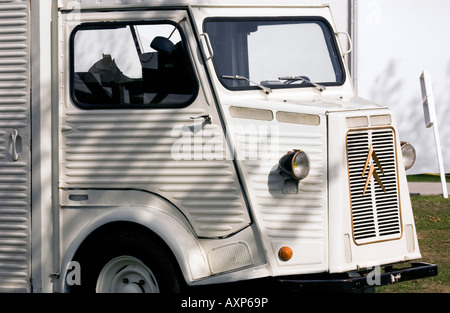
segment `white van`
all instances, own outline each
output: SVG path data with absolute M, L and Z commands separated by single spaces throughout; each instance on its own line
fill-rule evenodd
M 329 7 L 316 0 L 196 0 L 192 1 L 176 0 L 1 0 L 0 11 L 0 292 L 181 292 L 190 287 L 264 280 L 288 289 L 325 288 L 352 290 L 436 275 L 437 266 L 413 261 L 421 258 L 404 168 L 414 164 L 414 147 L 401 142 L 392 110 L 356 97 Z M 402 262 L 401 270 L 393 266 Z

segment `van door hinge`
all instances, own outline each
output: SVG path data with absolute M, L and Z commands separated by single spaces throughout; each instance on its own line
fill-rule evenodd
M 58 279 L 59 279 L 60 275 L 60 274 L 59 272 L 56 272 L 52 273 L 48 276 L 53 279 L 53 278 Z

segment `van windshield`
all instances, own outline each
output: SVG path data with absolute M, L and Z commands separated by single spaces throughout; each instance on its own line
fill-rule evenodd
M 210 18 L 205 21 L 204 28 L 210 39 L 214 54 L 214 64 L 220 80 L 225 87 L 232 90 L 253 89 L 263 86 L 275 88 L 316 87 L 318 84 L 325 86 L 340 85 L 344 83 L 345 77 L 335 38 L 328 23 L 324 20 L 319 18 L 304 19 L 292 18 Z

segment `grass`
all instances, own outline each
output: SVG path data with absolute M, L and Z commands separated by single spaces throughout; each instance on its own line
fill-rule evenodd
M 429 174 L 424 174 L 408 175 L 407 178 L 408 182 L 433 182 L 440 183 L 441 181 L 441 179 L 440 174 L 428 173 Z M 450 183 L 450 174 L 446 174 L 445 176 L 446 178 L 446 182 L 449 183 Z
M 377 293 L 450 293 L 450 199 L 445 199 L 441 196 L 412 196 L 411 198 L 418 236 L 419 246 L 422 256 L 421 261 L 436 264 L 438 265 L 438 275 L 433 277 L 418 280 L 414 280 L 392 285 L 384 286 L 377 289 Z

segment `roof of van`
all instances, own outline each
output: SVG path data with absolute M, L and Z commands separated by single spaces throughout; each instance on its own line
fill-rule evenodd
M 59 0 L 59 7 L 64 10 L 96 8 L 115 8 L 157 6 L 184 6 L 188 5 L 195 6 L 207 6 L 228 7 L 232 6 L 253 7 L 251 6 L 260 7 L 298 7 L 323 6 L 321 0 Z

